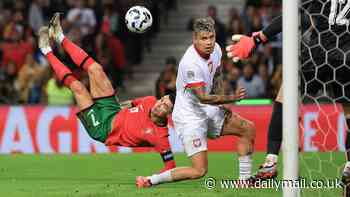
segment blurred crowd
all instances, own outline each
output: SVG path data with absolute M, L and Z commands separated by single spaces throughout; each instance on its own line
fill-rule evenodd
M 124 90 L 124 80 L 132 78 L 133 68 L 142 62 L 143 52 L 152 49 L 152 39 L 160 30 L 160 20 L 167 20 L 167 13 L 176 6 L 175 0 L 156 0 L 150 1 L 124 0 L 12 0 L 0 0 L 0 103 L 5 104 L 72 104 L 74 101 L 72 93 L 56 80 L 47 62 L 40 52 L 37 45 L 37 33 L 40 27 L 48 24 L 50 19 L 55 12 L 61 12 L 61 22 L 65 35 L 95 58 L 102 65 L 109 76 L 114 86 Z M 135 4 L 147 6 L 152 13 L 154 22 L 151 29 L 145 34 L 135 34 L 128 31 L 124 23 L 124 16 L 128 8 Z M 54 52 L 66 65 L 70 67 L 80 80 L 88 84 L 86 74 L 77 68 L 64 51 L 53 43 Z
M 177 8 L 176 0 L 156 0 L 150 1 L 136 0 L 0 0 L 0 104 L 74 104 L 73 94 L 55 78 L 46 60 L 40 52 L 37 45 L 37 33 L 40 27 L 48 24 L 50 19 L 55 12 L 61 12 L 61 23 L 66 36 L 85 50 L 102 65 L 112 82 L 113 86 L 123 90 L 125 81 L 133 78 L 133 68 L 142 63 L 143 53 L 152 50 L 152 40 L 161 31 L 160 22 L 168 23 L 168 12 Z M 273 98 L 276 94 L 282 80 L 281 51 L 281 40 L 278 36 L 274 41 L 259 47 L 254 56 L 248 61 L 234 63 L 225 57 L 221 60 L 224 70 L 225 93 L 231 93 L 239 86 L 246 87 L 249 98 Z M 216 22 L 217 41 L 223 49 L 229 44 L 231 35 L 236 34 L 250 34 L 261 29 L 271 22 L 272 18 L 281 13 L 281 0 L 247 0 L 244 9 L 238 10 L 233 6 L 229 13 L 230 19 L 226 25 L 217 15 L 217 10 L 215 6 L 208 6 L 207 15 L 213 17 Z M 135 4 L 148 6 L 154 18 L 151 30 L 144 34 L 135 34 L 128 31 L 124 23 L 124 16 L 128 8 Z M 175 85 L 178 60 L 173 57 L 168 57 L 165 61 L 165 66 L 156 83 L 156 91 L 157 97 L 175 91 Z M 86 73 L 77 68 L 69 57 L 61 48 L 52 43 L 55 54 L 68 66 L 69 66 L 80 80 L 88 86 L 88 79 Z M 192 19 L 188 24 L 188 29 L 191 29 Z
M 282 49 L 281 36 L 277 36 L 275 40 L 270 41 L 270 42 L 259 47 L 253 56 L 249 60 L 236 63 L 226 57 L 224 51 L 222 61 L 224 76 L 224 86 L 226 94 L 232 94 L 238 86 L 246 88 L 247 92 L 247 98 L 274 98 L 278 91 L 282 81 Z M 244 8 L 240 11 L 233 7 L 229 11 L 229 19 L 227 24 L 224 24 L 217 14 L 217 8 L 213 5 L 209 6 L 207 10 L 207 16 L 212 17 L 215 21 L 216 35 L 217 42 L 221 47 L 224 50 L 227 44 L 231 44 L 231 36 L 234 34 L 240 34 L 251 35 L 251 33 L 258 31 L 267 26 L 275 16 L 281 14 L 281 8 L 282 4 L 281 0 L 246 0 Z M 158 98 L 169 92 L 175 92 L 176 74 L 176 69 L 177 63 L 175 57 L 169 57 L 166 61 L 166 65 L 164 70 L 160 75 L 156 83 L 156 91 Z M 187 28 L 190 32 L 192 30 L 193 18 L 188 23 Z

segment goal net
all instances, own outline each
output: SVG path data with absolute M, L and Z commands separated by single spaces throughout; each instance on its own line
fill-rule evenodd
M 304 151 L 300 154 L 300 171 L 299 173 L 300 177 L 307 179 L 309 184 L 313 181 L 319 182 L 316 188 L 301 188 L 301 196 L 341 196 L 341 188 L 337 187 L 337 179 L 339 179 L 345 162 L 344 145 L 346 125 L 343 112 L 342 103 L 350 102 L 350 39 L 348 14 L 350 7 L 350 0 L 301 0 L 299 5 L 301 22 L 300 25 L 301 42 L 299 55 L 300 59 L 300 95 L 302 104 L 300 108 L 300 112 L 308 111 L 299 122 L 302 127 L 301 137 L 303 141 L 300 148 Z

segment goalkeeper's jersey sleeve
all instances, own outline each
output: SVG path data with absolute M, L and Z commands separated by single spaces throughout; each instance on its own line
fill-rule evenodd
M 267 37 L 268 40 L 271 40 L 273 37 L 282 32 L 282 16 L 280 15 L 273 19 L 271 23 L 268 26 L 262 30 L 263 34 Z
M 262 30 L 263 34 L 269 39 L 267 40 L 271 40 L 273 37 L 282 32 L 282 23 L 283 25 L 282 17 L 283 19 L 282 15 L 278 15 L 280 16 L 275 17 L 269 25 Z M 301 25 L 302 29 L 306 29 L 305 28 L 309 23 L 310 25 L 310 21 L 308 16 L 302 12 L 301 13 Z

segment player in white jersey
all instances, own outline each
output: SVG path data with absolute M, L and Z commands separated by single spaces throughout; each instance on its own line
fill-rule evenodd
M 149 187 L 160 183 L 190 179 L 195 179 L 203 177 L 207 172 L 208 167 L 207 150 L 207 137 L 214 138 L 226 135 L 235 135 L 239 137 L 237 144 L 237 150 L 239 157 L 240 179 L 245 180 L 249 178 L 251 174 L 251 155 L 253 151 L 255 132 L 255 126 L 252 122 L 245 119 L 230 110 L 230 106 L 224 105 L 242 99 L 245 95 L 245 88 L 238 88 L 234 95 L 223 95 L 221 69 L 220 63 L 222 54 L 219 46 L 215 41 L 215 36 L 214 21 L 210 18 L 199 18 L 194 23 L 193 44 L 188 48 L 180 62 L 176 84 L 177 94 L 173 114 L 173 119 L 176 133 L 178 134 L 184 146 L 187 156 L 191 159 L 192 167 L 180 167 L 147 177 L 138 177 L 136 183 L 138 187 Z

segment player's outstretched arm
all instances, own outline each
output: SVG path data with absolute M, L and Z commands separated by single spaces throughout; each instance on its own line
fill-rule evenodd
M 172 169 L 176 167 L 176 161 L 175 163 L 173 152 L 172 152 L 168 136 L 169 136 L 168 134 L 166 135 L 165 136 L 163 131 L 158 133 L 163 133 L 163 134 L 159 134 L 161 135 L 159 139 L 150 141 L 150 143 L 154 144 L 154 147 L 157 152 L 159 152 L 160 155 L 164 164 L 164 166 L 160 171 L 160 173 Z M 168 128 L 163 128 L 162 128 L 164 132 L 165 130 L 166 129 L 167 134 L 168 132 Z
M 190 89 L 193 94 L 199 99 L 202 104 L 207 104 L 218 105 L 231 103 L 235 101 L 238 101 L 244 98 L 246 94 L 246 90 L 243 88 L 237 88 L 237 89 L 234 95 L 217 95 L 207 94 L 204 87 L 202 86 L 199 86 L 195 87 L 191 87 Z
M 270 40 L 278 34 L 282 32 L 282 15 L 275 17 L 272 21 L 267 27 L 262 30 L 262 33 L 266 36 L 267 40 Z
M 176 167 L 176 165 L 173 154 L 169 146 L 169 150 L 167 150 L 160 152 L 160 154 L 164 163 L 164 167 L 160 170 L 160 174 L 161 173 L 168 170 L 172 169 Z
M 235 94 L 231 95 L 224 95 L 223 79 L 222 66 L 218 67 L 215 72 L 213 80 L 213 85 L 210 93 L 208 94 L 205 89 L 204 77 L 202 72 L 198 68 L 197 66 L 189 66 L 185 72 L 187 73 L 185 81 L 187 82 L 186 88 L 199 99 L 200 103 L 205 104 L 217 105 L 226 104 L 243 99 L 245 96 L 246 92 L 244 88 L 237 88 Z
M 268 42 L 268 40 L 269 40 L 282 31 L 282 16 L 278 16 L 273 20 L 271 24 L 261 31 L 257 32 L 255 32 L 250 36 L 236 34 L 232 36 L 232 41 L 234 42 L 233 44 L 226 47 L 227 55 L 229 57 L 235 62 L 245 59 L 249 58 L 252 55 L 259 44 Z
M 224 95 L 225 94 L 224 87 L 223 73 L 222 68 L 224 66 L 221 66 L 217 68 L 215 74 L 214 74 L 212 90 L 210 94 Z

